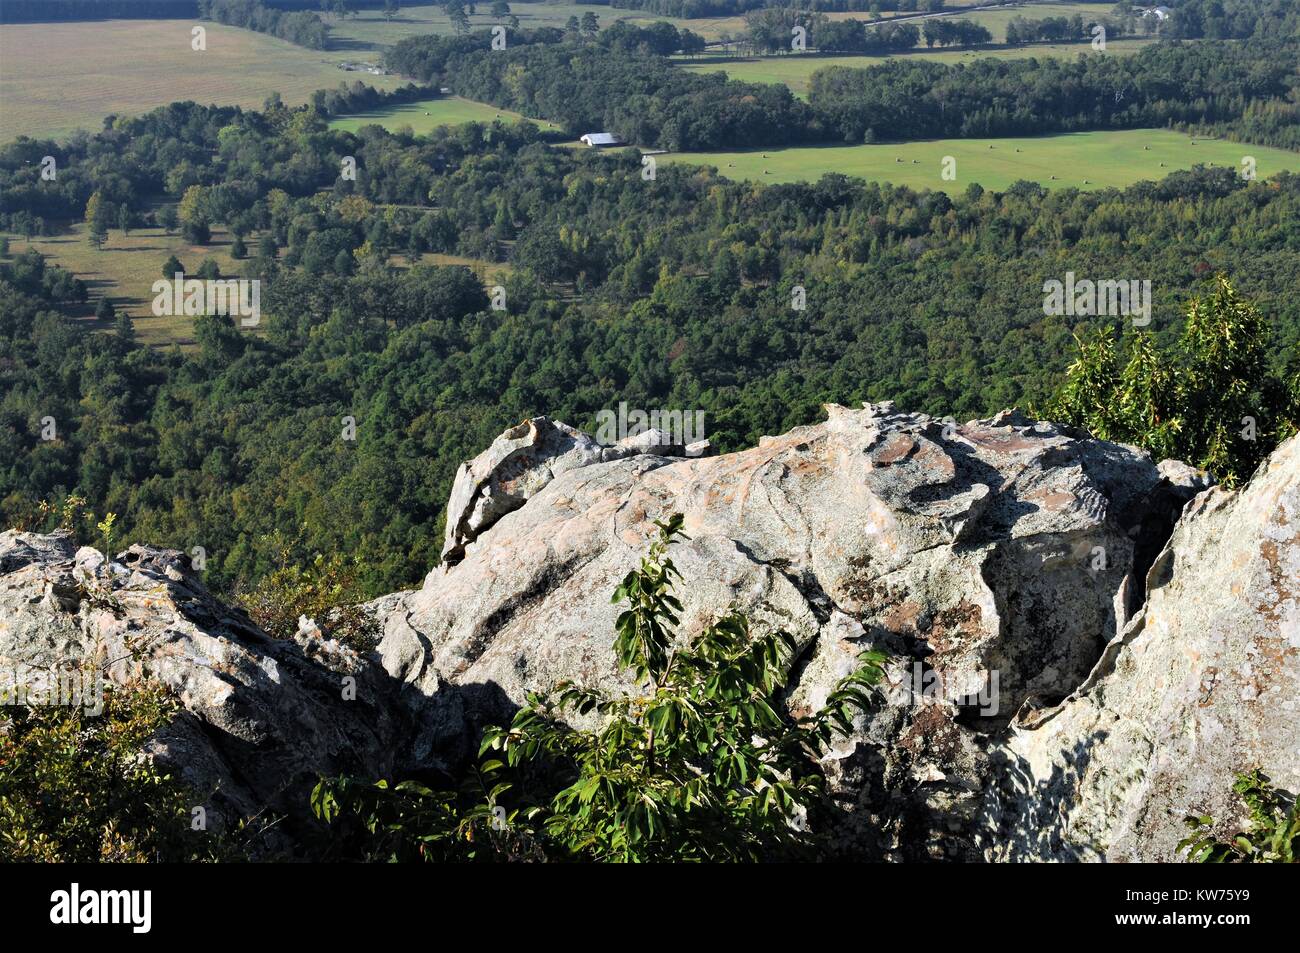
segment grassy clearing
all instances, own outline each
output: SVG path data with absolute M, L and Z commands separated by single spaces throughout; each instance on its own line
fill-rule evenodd
M 191 20 L 110 20 L 106 21 L 4 25 L 0 35 L 0 142 L 19 136 L 64 137 L 78 127 L 98 131 L 106 115 L 135 115 L 178 100 L 258 107 L 272 91 L 278 91 L 289 105 L 307 101 L 311 92 L 359 76 L 338 70 L 339 53 L 310 50 L 251 31 L 206 22 L 207 50 L 194 52 L 190 47 Z M 386 90 L 403 84 L 399 77 L 364 76 L 366 82 Z
M 1085 23 L 1108 18 L 1113 5 L 1105 3 L 1071 3 L 1039 2 L 998 9 L 973 11 L 960 17 L 980 24 L 987 28 L 998 42 L 1005 42 L 1006 26 L 1012 18 L 1022 17 L 1031 21 L 1053 17 L 1072 17 L 1076 15 L 1083 17 Z
M 469 268 L 486 288 L 503 283 L 513 270 L 508 263 L 488 261 L 456 255 L 439 253 L 424 253 L 418 263 L 443 267 L 459 266 Z M 412 263 L 403 255 L 392 255 L 388 264 L 401 268 L 409 267 Z
M 86 305 L 70 308 L 71 315 L 89 330 L 103 330 L 94 317 L 95 308 L 102 297 L 108 296 L 116 309 L 129 313 L 139 341 L 154 345 L 193 345 L 192 318 L 185 316 L 154 316 L 151 310 L 153 283 L 162 277 L 162 265 L 174 253 L 191 273 L 207 258 L 215 259 L 223 275 L 234 276 L 240 264 L 230 257 L 230 235 L 220 228 L 214 226 L 211 244 L 203 246 L 190 245 L 179 233 L 169 235 L 161 228 L 132 229 L 126 237 L 117 229 L 110 229 L 108 243 L 98 252 L 87 241 L 85 223 L 77 223 L 62 235 L 34 239 L 30 244 L 19 236 L 9 235 L 11 253 L 18 254 L 32 246 L 47 257 L 48 262 L 67 268 L 88 284 L 90 297 Z M 255 246 L 256 238 L 245 240 Z
M 973 182 L 998 191 L 1021 179 L 1036 181 L 1049 188 L 1081 188 L 1122 187 L 1141 180 L 1158 180 L 1176 170 L 1191 168 L 1194 164 L 1226 165 L 1239 169 L 1243 155 L 1255 156 L 1258 176 L 1264 178 L 1284 169 L 1300 170 L 1300 154 L 1258 146 L 1197 138 L 1165 130 L 1127 130 L 1086 132 L 1023 138 L 987 139 L 953 139 L 891 144 L 798 147 L 725 153 L 680 153 L 658 157 L 663 161 L 715 166 L 723 177 L 772 183 L 813 181 L 830 172 L 913 187 L 959 192 Z M 950 182 L 940 178 L 944 156 L 956 158 L 956 178 Z
M 1094 53 L 1087 44 L 1045 44 L 1022 47 L 1003 47 L 975 50 L 941 50 L 931 51 L 920 48 L 910 53 L 890 55 L 838 55 L 794 54 L 766 57 L 696 60 L 677 58 L 681 67 L 693 72 L 723 71 L 732 79 L 758 83 L 784 83 L 797 95 L 806 96 L 812 75 L 817 70 L 833 66 L 864 68 L 877 65 L 889 59 L 905 57 L 949 63 L 962 63 L 981 58 L 1014 59 L 1033 57 L 1071 58 L 1080 55 L 1130 55 L 1155 41 L 1144 39 L 1110 41 L 1106 54 Z
M 117 229 L 110 230 L 108 243 L 98 252 L 86 241 L 85 223 L 77 223 L 62 235 L 28 241 L 10 232 L 10 255 L 22 253 L 31 246 L 46 256 L 49 263 L 67 268 L 88 284 L 90 295 L 87 304 L 67 307 L 68 313 L 88 331 L 106 331 L 111 325 L 95 320 L 95 309 L 102 297 L 108 296 L 118 312 L 125 311 L 131 318 L 139 341 L 154 346 L 180 345 L 184 350 L 194 346 L 192 316 L 156 316 L 152 313 L 153 283 L 163 277 L 161 269 L 168 257 L 175 254 L 192 274 L 207 257 L 215 260 L 223 276 L 236 277 L 242 263 L 230 257 L 230 236 L 224 229 L 214 226 L 211 244 L 200 246 L 191 245 L 178 233 L 169 235 L 161 228 L 134 229 L 126 237 Z M 503 282 L 510 272 L 510 265 L 444 254 L 427 253 L 420 258 L 422 263 L 444 266 L 458 265 L 470 268 L 486 287 Z M 389 263 L 402 269 L 411 265 L 404 255 L 393 255 Z M 255 248 L 259 235 L 246 237 L 249 248 Z
M 415 134 L 422 135 L 439 126 L 475 122 L 490 123 L 497 119 L 508 122 L 517 122 L 527 118 L 517 113 L 459 97 L 449 97 L 394 106 L 337 118 L 330 123 L 332 128 L 355 132 L 364 125 L 377 124 L 391 131 L 409 125 Z M 561 128 L 547 121 L 529 119 L 542 129 L 551 130 Z

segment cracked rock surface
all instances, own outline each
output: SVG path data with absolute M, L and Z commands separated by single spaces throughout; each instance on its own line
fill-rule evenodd
M 302 636 L 294 641 L 272 639 L 245 616 L 210 595 L 181 552 L 133 546 L 106 564 L 103 554 L 88 546 L 78 550 L 68 534 L 41 535 L 11 532 L 0 533 L 0 688 L 13 688 L 16 674 L 29 684 L 40 683 L 42 670 L 81 659 L 92 659 L 110 681 L 121 682 L 142 674 L 163 683 L 179 700 L 183 711 L 153 742 L 150 752 L 190 785 L 207 811 L 211 829 L 219 830 L 239 817 L 288 818 L 261 846 L 270 851 L 291 850 L 294 821 L 306 815 L 307 796 L 319 773 L 357 771 L 375 775 L 391 773 L 399 727 L 387 677 L 380 666 L 336 642 Z
M 1192 468 L 1009 412 L 959 425 L 882 404 L 828 408 L 826 421 L 763 440 L 753 449 L 707 458 L 642 440 L 609 447 L 546 417 L 523 422 L 462 468 L 448 507 L 447 559 L 416 590 L 392 593 L 366 606 L 384 630 L 377 651 L 364 656 L 314 635 L 309 619 L 293 641 L 274 640 L 208 593 L 180 553 L 134 546 L 111 561 L 61 535 L 0 534 L 0 664 L 39 667 L 98 653 L 116 680 L 141 672 L 171 687 L 185 709 L 152 748 L 208 799 L 209 814 L 228 819 L 270 809 L 300 824 L 317 774 L 397 775 L 420 769 L 447 770 L 473 755 L 482 725 L 507 720 L 529 691 L 550 689 L 560 678 L 617 688 L 610 593 L 658 534 L 653 522 L 681 512 L 689 539 L 674 546 L 685 639 L 733 608 L 793 636 L 799 647 L 786 704 L 796 713 L 816 708 L 864 648 L 882 649 L 891 659 L 882 701 L 825 759 L 838 811 L 827 822 L 847 857 L 892 860 L 1171 860 L 1186 813 L 1211 813 L 1227 829 L 1238 821 L 1231 775 L 1258 766 L 1289 792 L 1300 786 L 1300 440 L 1292 439 L 1238 492 L 1214 489 Z M 301 831 L 286 823 L 283 848 Z
M 855 409 L 830 405 L 826 422 L 799 428 L 742 452 L 700 459 L 639 455 L 610 460 L 580 450 L 586 444 L 564 427 L 551 465 L 542 439 L 531 442 L 527 501 L 479 523 L 454 564 L 431 571 L 422 588 L 386 602 L 381 656 L 389 673 L 407 686 L 405 696 L 422 731 L 414 742 L 421 751 L 436 751 L 483 720 L 504 718 L 531 690 L 545 690 L 561 679 L 608 685 L 618 682 L 611 645 L 616 614 L 608 594 L 644 553 L 656 532 L 653 521 L 681 511 L 690 540 L 674 546 L 674 560 L 685 577 L 683 632 L 688 638 L 731 607 L 794 636 L 801 648 L 792 709 L 817 707 L 864 647 L 881 648 L 893 657 L 891 703 L 869 719 L 831 765 L 847 815 L 869 834 L 859 843 L 851 821 L 844 836 L 853 849 L 880 856 L 975 857 L 969 830 L 988 765 L 989 738 L 1019 710 L 1054 705 L 1077 688 L 1141 602 L 1141 579 L 1193 487 L 1168 479 L 1141 450 L 1077 436 L 1013 412 L 959 426 L 883 404 Z M 494 447 L 466 466 L 480 485 L 509 484 L 520 471 Z M 506 434 L 530 434 L 554 425 L 540 418 Z
M 1294 437 L 1278 449 L 1246 486 L 1234 493 L 1215 488 L 1195 497 L 1148 574 L 1146 607 L 1107 648 L 1092 675 L 1061 705 L 1018 718 L 998 758 L 998 782 L 989 789 L 982 839 L 987 859 L 1143 861 L 1173 859 L 1187 813 L 1214 816 L 1221 839 L 1240 829 L 1243 808 L 1230 791 L 1234 773 L 1261 768 L 1277 786 L 1294 794 L 1300 787 L 1300 438 Z

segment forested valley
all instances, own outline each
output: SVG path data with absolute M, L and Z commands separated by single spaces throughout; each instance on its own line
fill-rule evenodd
M 507 426 L 538 413 L 590 428 L 597 410 L 617 405 L 702 407 L 711 441 L 727 450 L 821 417 L 821 403 L 890 399 L 910 408 L 964 418 L 1043 398 L 1061 380 L 1076 329 L 1114 319 L 1045 317 L 1042 281 L 1069 272 L 1152 280 L 1156 338 L 1174 339 L 1185 300 L 1216 272 L 1227 272 L 1272 324 L 1275 370 L 1292 374 L 1300 328 L 1300 177 L 1247 182 L 1230 169 L 1200 169 L 1118 191 L 1052 191 L 1026 181 L 1000 194 L 972 186 L 948 196 L 828 176 L 815 184 L 765 187 L 731 182 L 706 169 L 671 165 L 648 181 L 635 154 L 555 150 L 532 125 L 469 124 L 416 138 L 367 127 L 357 135 L 329 130 L 317 110 L 272 104 L 260 112 L 177 104 L 64 143 L 19 140 L 0 151 L 0 195 L 11 230 L 79 218 L 89 202 L 142 215 L 147 197 L 179 203 L 179 227 L 199 241 L 221 222 L 247 246 L 242 275 L 265 280 L 262 326 L 254 333 L 219 315 L 196 319 L 194 351 L 138 347 L 125 320 L 115 333 L 88 334 L 59 312 L 59 297 L 77 294 L 72 278 L 28 251 L 0 263 L 1 320 L 0 509 L 6 524 L 40 528 L 39 502 L 76 490 L 99 512 L 116 512 L 123 536 L 210 553 L 208 580 L 220 588 L 246 586 L 285 561 L 308 562 L 318 553 L 366 553 L 361 594 L 374 595 L 412 584 L 437 560 L 443 507 L 454 471 Z M 409 264 L 429 251 L 509 263 L 503 310 L 494 310 L 479 278 L 466 269 Z M 57 183 L 38 183 L 39 158 L 51 152 L 61 163 Z M 60 441 L 39 440 L 44 417 L 58 421 Z M 345 416 L 356 419 L 357 440 L 340 439 Z M 356 181 L 339 176 L 348 155 L 356 159 Z M 791 306 L 796 285 L 806 289 L 806 309 Z

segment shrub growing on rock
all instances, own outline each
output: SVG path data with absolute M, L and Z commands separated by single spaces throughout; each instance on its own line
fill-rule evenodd
M 459 794 L 438 793 L 420 785 L 361 785 L 350 779 L 323 780 L 312 796 L 316 814 L 331 823 L 345 817 L 365 834 L 359 852 L 368 859 L 548 859 L 601 861 L 752 860 L 808 856 L 816 842 L 815 821 L 824 798 L 825 780 L 816 760 L 836 737 L 850 732 L 855 713 L 870 707 L 884 659 L 878 652 L 863 652 L 857 669 L 839 683 L 821 710 L 798 718 L 785 714 L 781 697 L 797 645 L 785 632 L 753 633 L 745 617 L 732 612 L 710 625 L 688 646 L 675 637 L 682 605 L 672 592 L 680 576 L 667 551 L 681 533 L 682 517 L 656 523 L 661 533 L 638 568 L 627 574 L 613 596 L 628 606 L 617 618 L 614 648 L 621 666 L 636 678 L 634 691 L 611 693 L 562 682 L 548 695 L 532 694 L 508 727 L 489 727 L 482 739 L 479 764 Z

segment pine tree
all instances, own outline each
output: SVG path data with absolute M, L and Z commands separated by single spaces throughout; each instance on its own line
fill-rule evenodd
M 92 246 L 100 250 L 107 240 L 108 234 L 109 208 L 100 192 L 96 191 L 91 196 L 86 207 L 85 218 L 88 228 L 88 238 Z

